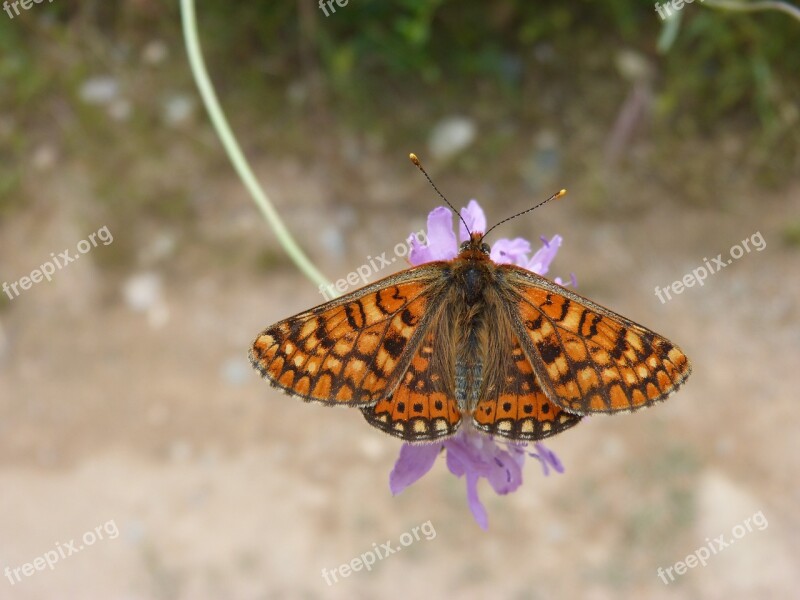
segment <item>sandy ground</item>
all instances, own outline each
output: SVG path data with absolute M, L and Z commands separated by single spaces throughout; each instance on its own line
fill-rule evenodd
M 552 206 L 511 224 L 501 235 L 564 235 L 565 242 L 551 275 L 577 274 L 580 291 L 675 340 L 692 359 L 695 371 L 684 390 L 661 406 L 633 415 L 593 418 L 548 443 L 566 465 L 565 475 L 544 477 L 535 461 L 527 463 L 522 489 L 499 498 L 483 483 L 480 492 L 489 512 L 490 531 L 480 531 L 468 512 L 463 485 L 439 461 L 430 474 L 396 498 L 389 495 L 388 476 L 401 444 L 367 426 L 357 411 L 327 409 L 286 398 L 261 381 L 245 361 L 248 344 L 262 327 L 321 301 L 315 287 L 289 267 L 255 271 L 245 251 L 222 263 L 217 259 L 223 242 L 276 246 L 236 181 L 210 175 L 196 184 L 221 202 L 205 208 L 196 230 L 165 233 L 195 240 L 171 252 L 160 231 L 132 240 L 125 226 L 113 228 L 114 243 L 138 246 L 139 263 L 122 271 L 100 268 L 101 245 L 12 301 L 0 313 L 0 552 L 0 598 L 118 598 L 122 599 L 459 597 L 464 598 L 791 598 L 798 593 L 800 543 L 800 455 L 797 436 L 800 341 L 798 255 L 779 240 L 782 224 L 800 209 L 800 189 L 763 201 L 754 197 L 732 212 L 650 205 L 636 215 L 589 217 L 575 203 Z M 260 164 L 259 172 L 311 255 L 336 279 L 421 227 L 434 199 L 414 180 L 414 207 L 359 213 L 340 239 L 334 234 L 346 211 L 314 202 L 325 184 L 288 159 Z M 0 251 L 5 279 L 16 279 L 105 224 L 85 214 L 81 185 L 62 187 L 64 172 L 39 180 L 31 202 L 47 209 L 26 212 L 0 224 Z M 751 252 L 664 305 L 654 296 L 655 285 L 663 287 L 759 231 L 767 247 Z M 321 569 L 331 570 L 430 521 L 426 536 L 363 571 L 327 585 Z M 667 585 L 656 574 L 710 543 L 716 553 Z M 22 565 L 61 552 L 53 566 L 25 576 Z M 498 193 L 481 199 L 493 219 L 505 216 Z M 402 206 L 406 188 L 390 193 L 388 206 Z M 723 535 L 731 544 L 717 551 L 713 540 Z

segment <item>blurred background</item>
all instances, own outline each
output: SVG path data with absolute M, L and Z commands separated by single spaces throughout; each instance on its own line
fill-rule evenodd
M 427 213 L 441 202 L 406 157 L 415 151 L 454 206 L 476 197 L 493 223 L 568 187 L 566 199 L 503 225 L 497 237 L 565 238 L 549 275 L 576 278 L 579 292 L 667 336 L 688 353 L 695 369 L 685 388 L 668 402 L 635 414 L 593 418 L 547 442 L 567 471 L 544 477 L 535 459 L 527 463 L 521 489 L 501 498 L 482 481 L 479 491 L 489 513 L 489 531 L 478 529 L 467 507 L 464 482 L 450 474 L 441 458 L 427 476 L 395 498 L 387 482 L 401 443 L 366 425 L 359 412 L 308 405 L 275 392 L 249 367 L 246 349 L 261 328 L 323 301 L 316 287 L 293 266 L 243 188 L 209 123 L 187 64 L 178 4 L 144 0 L 57 2 L 7 3 L 0 14 L 0 281 L 8 284 L 0 300 L 0 598 L 246 599 L 295 598 L 795 598 L 800 582 L 798 403 L 800 344 L 800 84 L 799 21 L 788 13 L 723 11 L 710 0 L 686 4 L 666 21 L 650 2 L 377 0 L 211 3 L 197 5 L 199 35 L 218 96 L 258 178 L 303 249 L 331 280 L 338 280 L 425 226 Z M 321 569 L 331 570 L 429 521 L 437 533 L 329 586 Z M 657 574 L 761 512 L 767 523 L 666 584 Z M 765 243 L 664 303 L 655 293 L 758 233 Z M 31 273 L 68 250 L 81 258 L 55 269 L 49 280 Z M 402 260 L 375 277 L 402 269 Z

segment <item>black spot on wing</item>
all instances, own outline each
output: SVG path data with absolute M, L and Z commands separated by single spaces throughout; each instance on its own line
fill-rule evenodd
M 398 336 L 392 336 L 384 338 L 383 347 L 386 351 L 393 359 L 397 359 L 402 352 L 405 346 L 405 339 Z
M 561 354 L 561 348 L 556 344 L 549 341 L 545 341 L 540 347 L 541 356 L 544 362 L 548 364 L 552 364 Z

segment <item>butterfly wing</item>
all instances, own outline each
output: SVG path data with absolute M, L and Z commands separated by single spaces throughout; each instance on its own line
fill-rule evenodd
M 431 309 L 442 290 L 442 269 L 447 263 L 433 262 L 403 271 L 278 323 L 260 333 L 252 344 L 249 357 L 253 365 L 270 383 L 291 395 L 330 405 L 365 406 L 387 396 L 397 384 L 411 361 L 435 312 Z
M 567 411 L 581 415 L 633 410 L 664 400 L 681 386 L 692 370 L 686 355 L 667 339 L 642 326 L 534 273 L 512 265 L 499 265 L 498 271 L 507 300 L 508 316 L 543 390 L 550 401 Z
M 582 417 L 565 411 L 549 401 L 539 384 L 530 362 L 516 337 L 511 334 L 508 346 L 501 345 L 497 348 L 510 348 L 510 356 L 489 356 L 488 360 L 500 359 L 505 367 L 493 391 L 485 386 L 473 413 L 473 425 L 486 433 L 518 441 L 536 441 L 552 436 L 578 424 Z
M 389 434 L 411 442 L 430 441 L 452 435 L 460 425 L 461 415 L 453 391 L 453 362 L 438 352 L 440 347 L 438 342 L 445 334 L 437 324 L 445 322 L 440 318 L 433 322 L 423 341 L 419 346 L 398 386 L 390 396 L 377 402 L 374 406 L 365 407 L 361 409 L 367 421 L 375 427 Z

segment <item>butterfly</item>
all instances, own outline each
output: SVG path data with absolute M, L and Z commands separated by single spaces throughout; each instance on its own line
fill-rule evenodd
M 680 387 L 692 371 L 688 358 L 676 345 L 650 330 L 546 278 L 515 265 L 494 263 L 481 232 L 472 232 L 453 260 L 431 262 L 412 267 L 270 326 L 257 336 L 249 352 L 251 363 L 270 383 L 292 396 L 332 406 L 358 407 L 370 425 L 409 442 L 435 441 L 454 435 L 463 422 L 486 433 L 515 441 L 541 440 L 575 426 L 585 415 L 634 411 L 665 399 Z

